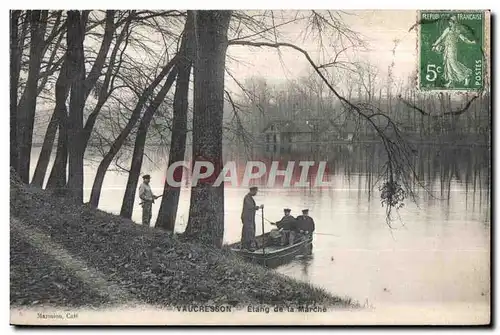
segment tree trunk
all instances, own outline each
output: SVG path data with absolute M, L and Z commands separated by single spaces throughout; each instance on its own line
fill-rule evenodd
M 160 104 L 164 101 L 166 96 L 172 85 L 176 77 L 177 71 L 177 67 L 175 66 L 168 75 L 164 85 L 144 114 L 142 118 L 137 132 L 129 175 L 125 192 L 122 203 L 120 215 L 126 218 L 131 218 L 133 210 L 133 204 L 135 199 L 135 195 L 143 159 L 144 151 L 148 128 L 153 117 Z
M 65 188 L 67 179 L 67 160 L 68 154 L 67 143 L 68 139 L 67 122 L 67 108 L 65 103 L 61 105 L 61 108 L 58 114 L 58 140 L 56 157 L 46 186 L 47 189 L 61 190 L 61 189 Z
M 19 126 L 21 143 L 19 143 L 20 148 L 19 157 L 19 167 L 18 171 L 22 181 L 29 184 L 29 179 L 30 163 L 34 122 L 35 116 L 37 92 L 37 85 L 43 53 L 44 43 L 44 37 L 47 20 L 47 11 L 37 11 L 31 11 L 27 14 L 30 21 L 31 38 L 30 45 L 30 57 L 28 75 L 26 86 L 26 102 L 20 106 L 20 122 Z
M 19 37 L 18 30 L 19 18 L 21 11 L 19 10 L 12 10 L 10 17 L 10 166 L 14 168 L 17 172 L 18 168 L 18 155 L 17 132 L 17 115 L 18 85 L 20 70 L 20 54 L 21 52 L 19 44 Z
M 66 102 L 69 92 L 69 84 L 70 86 L 67 62 L 65 59 L 59 76 L 63 76 L 60 81 L 58 76 L 58 79 L 56 83 L 56 104 L 55 109 L 56 123 L 58 126 L 58 139 L 56 157 L 50 174 L 47 182 L 46 189 L 61 190 L 65 188 L 67 180 L 67 159 L 68 155 L 67 142 L 68 139 L 67 126 L 68 119 Z M 68 49 L 64 57 L 67 58 Z M 48 157 L 50 159 L 50 153 Z M 41 157 L 39 159 L 40 162 Z
M 100 76 L 105 63 L 106 57 L 113 39 L 113 35 L 116 29 L 114 21 L 115 10 L 106 10 L 106 16 L 105 21 L 106 21 L 103 39 L 98 53 L 91 69 L 87 77 L 84 82 L 84 92 L 83 94 L 85 102 L 95 85 L 97 81 Z M 83 29 L 82 33 L 83 37 L 85 33 L 85 29 Z M 111 62 L 109 65 L 111 68 L 113 65 Z M 84 23 L 82 22 L 83 27 L 85 27 Z M 82 16 L 82 20 L 84 19 Z
M 55 43 L 46 63 L 44 71 L 39 73 L 37 81 L 41 82 L 37 86 L 37 91 L 36 96 L 40 95 L 47 83 L 51 74 L 55 72 L 60 65 L 61 59 L 54 63 L 54 60 L 58 53 L 58 50 L 64 37 L 64 33 L 60 33 L 58 39 L 53 43 Z M 41 53 L 43 58 L 54 40 L 60 30 L 59 24 L 61 20 L 62 15 L 62 11 L 57 11 L 56 20 L 48 37 L 44 40 L 44 44 L 43 49 Z M 26 102 L 27 96 L 27 92 L 25 89 L 19 100 L 18 106 L 24 106 Z M 24 37 L 22 37 L 21 44 L 24 45 Z
M 93 207 L 98 207 L 102 186 L 106 172 L 115 156 L 118 152 L 140 117 L 141 111 L 148 98 L 153 92 L 156 87 L 161 81 L 170 71 L 174 65 L 176 60 L 175 56 L 162 70 L 160 73 L 141 95 L 134 110 L 133 110 L 130 118 L 128 122 L 117 138 L 116 138 L 108 152 L 104 157 L 98 167 L 92 188 L 90 199 L 90 205 Z
M 44 140 L 32 181 L 32 185 L 39 187 L 43 187 L 43 185 L 52 150 L 60 119 L 67 113 L 66 108 L 66 102 L 69 91 L 69 87 L 66 76 L 67 74 L 67 62 L 64 61 L 56 82 L 55 95 L 56 101 L 54 111 L 51 118 L 45 135 Z
M 67 59 L 69 72 L 71 73 L 71 89 L 68 124 L 68 135 L 71 140 L 68 144 L 68 161 L 69 169 L 67 186 L 75 201 L 79 202 L 83 202 L 83 169 L 84 157 L 82 149 L 81 136 L 83 125 L 83 113 L 86 92 L 85 81 L 84 48 L 83 50 L 84 32 L 79 11 L 68 11 L 68 17 L 67 21 L 68 29 L 67 35 L 68 57 Z
M 66 113 L 66 108 L 61 105 L 66 103 L 69 90 L 69 86 L 65 79 L 66 73 L 66 62 L 63 62 L 56 84 L 56 105 L 48 126 L 40 154 L 32 181 L 32 185 L 42 187 L 50 158 L 54 141 L 58 126 L 58 121 L 60 117 L 59 113 Z M 107 11 L 105 32 L 101 46 L 93 66 L 85 82 L 85 99 L 88 97 L 98 78 L 102 70 L 106 56 L 112 41 L 112 36 L 115 29 L 114 20 L 114 11 Z M 84 153 L 88 139 L 85 132 L 81 135 L 82 141 L 83 151 Z M 113 59 L 110 59 L 110 64 L 108 72 L 113 69 Z M 90 132 L 95 122 L 91 122 Z
M 193 47 L 194 39 L 193 12 L 188 10 L 184 40 L 186 44 L 186 48 L 179 61 L 178 65 L 179 71 L 177 76 L 176 87 L 173 106 L 173 115 L 172 130 L 168 166 L 170 166 L 175 162 L 184 160 L 185 154 L 187 127 L 188 101 L 189 83 L 194 53 Z M 174 231 L 180 193 L 180 187 L 176 187 L 169 185 L 166 178 L 158 216 L 156 222 L 156 227 L 170 231 Z M 182 168 L 179 168 L 175 175 L 179 182 L 182 180 L 183 172 Z
M 195 26 L 196 52 L 194 78 L 193 146 L 193 165 L 195 160 L 203 160 L 211 162 L 214 166 L 213 176 L 199 181 L 197 185 L 191 188 L 191 199 L 188 224 L 184 235 L 196 239 L 201 242 L 221 247 L 224 233 L 224 183 L 217 187 L 211 186 L 222 169 L 222 129 L 224 97 L 224 80 L 226 51 L 228 46 L 227 33 L 231 15 L 231 11 L 195 11 Z
M 91 113 L 88 117 L 85 124 L 82 135 L 82 144 L 84 148 L 83 150 L 85 151 L 87 147 L 91 134 L 99 113 L 102 108 L 107 100 L 110 94 L 110 87 L 111 79 L 117 74 L 120 63 L 116 66 L 116 70 L 114 74 L 112 70 L 115 70 L 115 64 L 117 55 L 121 45 L 126 35 L 128 39 L 128 32 L 133 16 L 131 15 L 125 24 L 125 25 L 117 39 L 110 56 L 109 63 L 102 86 L 99 91 L 98 101 L 97 101 L 96 105 Z M 126 42 L 124 49 L 125 50 L 127 46 Z

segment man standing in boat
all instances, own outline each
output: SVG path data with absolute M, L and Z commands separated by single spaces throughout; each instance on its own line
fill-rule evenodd
M 298 225 L 299 230 L 307 234 L 309 234 L 313 233 L 315 229 L 315 225 L 314 221 L 309 215 L 309 209 L 305 209 L 303 210 L 302 211 L 302 215 L 301 215 L 297 217 Z
M 159 196 L 155 196 L 152 192 L 149 184 L 151 179 L 150 175 L 147 174 L 143 176 L 143 182 L 139 188 L 139 197 L 142 201 L 141 203 L 143 212 L 142 213 L 142 224 L 149 227 L 152 215 L 152 205 L 155 199 L 159 198 Z
M 251 186 L 249 192 L 244 197 L 242 213 L 241 218 L 243 224 L 242 231 L 242 236 L 241 241 L 242 249 L 246 249 L 252 251 L 256 250 L 255 231 L 256 233 L 255 222 L 255 214 L 257 210 L 264 208 L 264 205 L 256 206 L 255 200 L 253 198 L 257 193 L 259 187 Z

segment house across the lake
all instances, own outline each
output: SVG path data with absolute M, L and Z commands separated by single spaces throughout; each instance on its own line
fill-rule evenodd
M 262 143 L 264 141 L 265 151 L 269 153 L 294 152 L 309 151 L 313 147 L 335 141 L 349 141 L 353 139 L 354 131 L 354 127 L 339 124 L 327 119 L 313 118 L 308 119 L 288 120 L 281 119 L 270 121 L 264 128 L 262 132 Z

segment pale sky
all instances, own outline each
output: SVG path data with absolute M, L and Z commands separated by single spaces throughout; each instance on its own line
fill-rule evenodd
M 361 34 L 369 50 L 350 55 L 351 59 L 356 57 L 358 61 L 366 61 L 377 67 L 379 71 L 379 76 L 386 77 L 390 65 L 394 60 L 393 74 L 395 78 L 405 80 L 417 67 L 417 31 L 407 32 L 416 21 L 418 13 L 414 10 L 367 10 L 365 11 L 347 11 L 348 15 L 343 15 L 344 22 L 349 25 L 351 29 Z M 292 79 L 305 73 L 309 66 L 303 55 L 290 49 L 283 49 L 281 62 L 277 52 L 271 49 L 265 49 L 249 48 L 245 46 L 231 46 L 228 51 L 229 57 L 234 57 L 243 62 L 243 64 L 231 62 L 227 65 L 240 81 L 249 76 L 262 76 L 270 81 L 284 79 Z M 317 58 L 318 45 L 316 40 L 304 40 L 298 36 L 305 28 L 301 25 L 280 28 L 280 31 L 285 31 L 289 41 L 307 50 L 313 58 Z M 394 56 L 392 51 L 395 39 L 400 40 Z

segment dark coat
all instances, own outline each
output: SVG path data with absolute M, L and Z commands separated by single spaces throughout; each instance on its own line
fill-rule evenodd
M 241 219 L 243 224 L 242 231 L 242 237 L 241 239 L 242 247 L 249 248 L 255 246 L 255 213 L 259 208 L 256 204 L 251 194 L 247 194 L 244 198 L 243 203 L 243 207 L 241 215 Z
M 249 193 L 245 195 L 243 202 L 243 206 L 241 215 L 241 219 L 243 224 L 255 224 L 255 214 L 256 212 L 259 208 L 256 204 L 254 200 L 252 195 Z
M 315 224 L 313 219 L 309 216 L 308 216 L 301 215 L 297 217 L 299 231 L 300 230 L 311 232 L 314 232 L 315 228 Z
M 278 229 L 291 230 L 296 230 L 297 226 L 297 220 L 292 216 L 291 215 L 287 216 L 285 215 L 280 221 L 276 222 L 276 225 Z

